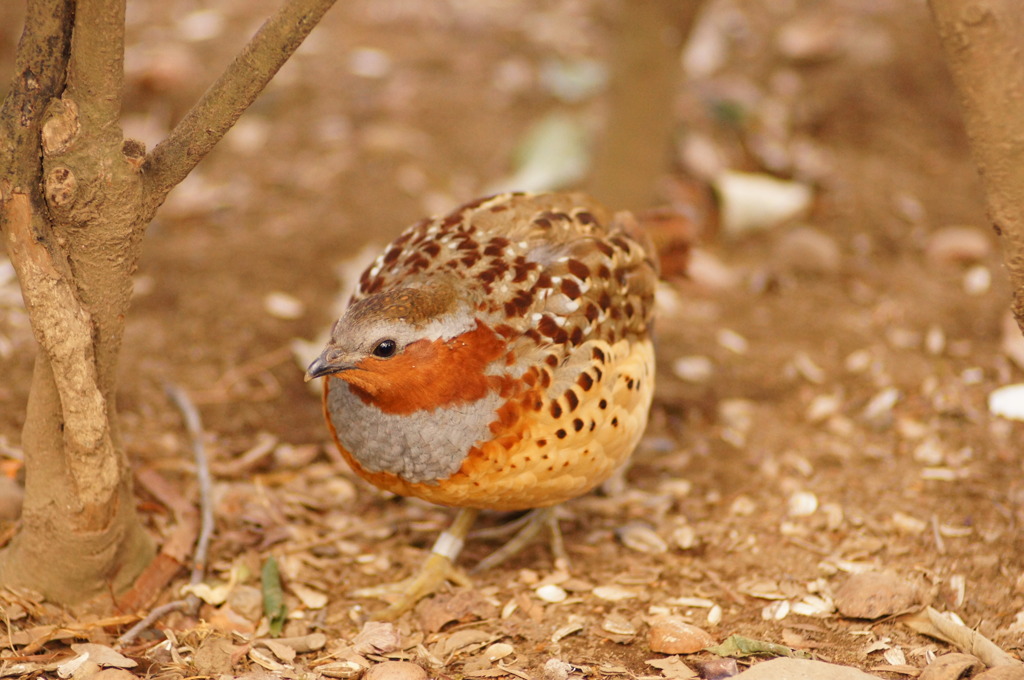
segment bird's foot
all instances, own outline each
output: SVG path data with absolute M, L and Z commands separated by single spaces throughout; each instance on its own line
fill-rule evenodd
M 513 530 L 519 530 L 508 542 L 483 559 L 472 569 L 472 573 L 478 573 L 501 564 L 518 553 L 533 541 L 542 529 L 547 529 L 550 534 L 551 548 L 556 566 L 567 569 L 569 562 L 559 526 L 555 507 L 534 509 L 511 524 Z M 507 528 L 501 526 L 499 530 Z
M 461 509 L 449 530 L 443 531 L 436 541 L 429 556 L 416 574 L 399 582 L 357 590 L 352 594 L 358 597 L 369 597 L 382 599 L 392 602 L 387 608 L 373 615 L 372 619 L 387 621 L 394 620 L 413 608 L 418 601 L 436 592 L 448 581 L 464 586 L 471 586 L 471 581 L 462 570 L 455 566 L 455 561 L 461 551 L 464 540 L 477 514 L 475 509 Z
M 399 582 L 361 589 L 352 593 L 358 597 L 369 597 L 381 599 L 392 602 L 388 607 L 374 614 L 372 618 L 379 621 L 393 621 L 412 608 L 422 599 L 438 591 L 447 582 L 452 582 L 462 586 L 472 585 L 470 579 L 446 556 L 432 552 L 416 574 Z

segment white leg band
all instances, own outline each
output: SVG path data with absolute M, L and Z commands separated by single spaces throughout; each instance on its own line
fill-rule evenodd
M 453 535 L 447 531 L 443 531 L 436 540 L 430 552 L 446 557 L 454 563 L 463 548 L 464 540 L 458 537 Z

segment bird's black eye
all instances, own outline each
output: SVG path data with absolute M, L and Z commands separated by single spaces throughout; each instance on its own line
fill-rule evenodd
M 389 358 L 393 356 L 397 349 L 397 345 L 395 341 L 390 339 L 386 339 L 380 341 L 374 348 L 372 352 L 373 355 L 379 358 Z

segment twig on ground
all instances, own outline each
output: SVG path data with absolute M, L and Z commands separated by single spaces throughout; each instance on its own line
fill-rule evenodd
M 190 585 L 196 585 L 204 580 L 210 540 L 215 529 L 212 502 L 212 480 L 208 459 L 203 441 L 203 431 L 201 419 L 197 410 L 185 391 L 175 385 L 168 384 L 165 389 L 183 415 L 186 427 L 190 437 L 195 461 L 200 493 L 201 520 L 199 537 L 197 542 L 193 569 L 190 580 Z
M 115 649 L 123 648 L 130 644 L 144 631 L 151 627 L 155 622 L 171 612 L 180 610 L 186 608 L 190 604 L 189 599 L 196 597 L 190 594 L 188 598 L 169 602 L 152 609 L 149 614 L 140 620 L 117 639 L 114 645 Z
M 200 494 L 200 529 L 193 560 L 193 567 L 189 584 L 195 586 L 204 580 L 210 541 L 215 528 L 212 500 L 212 479 L 204 443 L 202 422 L 197 410 L 185 391 L 176 385 L 168 384 L 165 390 L 182 414 L 191 442 Z M 169 613 L 180 610 L 196 611 L 201 600 L 195 595 L 190 593 L 186 598 L 166 603 L 151 610 L 149 614 L 118 638 L 115 647 L 123 647 L 131 643 L 142 632 L 150 627 L 158 620 Z
M 933 535 L 933 537 L 936 549 L 939 554 L 946 554 L 946 549 L 945 544 L 941 534 L 940 528 L 937 515 L 932 514 L 930 523 Z

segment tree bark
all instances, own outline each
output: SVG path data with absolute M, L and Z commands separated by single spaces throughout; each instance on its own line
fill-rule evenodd
M 39 345 L 22 439 L 26 468 L 26 492 L 20 530 L 0 556 L 0 584 L 30 587 L 56 602 L 74 603 L 128 587 L 150 559 L 154 550 L 136 515 L 129 466 L 121 444 L 115 401 L 117 363 L 144 229 L 166 196 L 230 128 L 317 23 L 334 0 L 288 0 L 190 114 L 148 158 L 139 142 L 123 139 L 119 123 L 123 78 L 124 0 L 29 0 L 27 21 L 17 56 L 18 71 L 0 114 L 0 223 Z
M 597 146 L 590 188 L 595 197 L 610 206 L 625 209 L 643 209 L 654 206 L 659 198 L 658 181 L 670 171 L 673 159 L 675 123 L 674 108 L 675 94 L 682 76 L 681 52 L 705 0 L 621 0 L 617 3 L 611 57 L 607 115 L 603 128 L 604 134 Z
M 1020 42 L 1024 34 L 1024 10 L 1018 0 L 929 0 L 932 13 L 963 109 L 966 128 L 975 162 L 982 177 L 990 217 L 997 233 L 1001 238 L 1005 265 L 1013 288 L 1012 308 L 1019 327 L 1024 333 L 1024 58 Z

